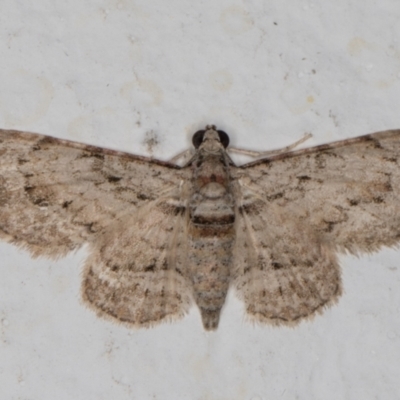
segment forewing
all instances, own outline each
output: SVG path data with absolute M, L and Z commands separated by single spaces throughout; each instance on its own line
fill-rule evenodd
M 117 321 L 136 326 L 150 326 L 162 321 L 180 318 L 187 312 L 192 302 L 190 287 L 186 278 L 187 254 L 187 220 L 186 209 L 177 192 L 154 201 L 143 207 L 135 215 L 121 219 L 105 230 L 91 246 L 92 256 L 87 260 L 82 289 L 83 299 L 103 317 L 110 317 Z
M 255 193 L 242 187 L 241 196 L 238 194 L 238 206 L 236 218 L 236 239 L 234 250 L 233 282 L 240 298 L 245 302 L 246 311 L 256 321 L 278 324 L 294 324 L 312 315 L 335 302 L 341 292 L 340 270 L 334 252 L 326 244 L 322 243 L 310 228 L 293 219 L 280 207 L 268 204 Z
M 285 154 L 247 164 L 240 168 L 237 175 L 242 185 L 256 192 L 265 203 L 279 207 L 285 215 L 317 233 L 320 238 L 338 250 L 347 250 L 353 253 L 376 250 L 383 245 L 390 246 L 397 244 L 400 239 L 400 130 L 393 130 L 373 134 Z
M 25 247 L 35 255 L 63 255 L 73 249 L 77 248 L 122 215 L 134 213 L 137 208 L 179 185 L 185 172 L 175 165 L 151 160 L 146 158 L 35 134 L 15 131 L 0 130 L 0 238 Z

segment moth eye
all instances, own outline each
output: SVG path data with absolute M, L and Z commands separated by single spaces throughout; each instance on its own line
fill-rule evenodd
M 199 130 L 193 135 L 192 140 L 193 145 L 196 149 L 199 148 L 199 147 L 203 141 L 204 135 L 206 131 L 204 130 Z
M 225 149 L 226 148 L 227 148 L 230 142 L 229 137 L 227 133 L 221 130 L 218 130 L 219 137 L 221 142 Z

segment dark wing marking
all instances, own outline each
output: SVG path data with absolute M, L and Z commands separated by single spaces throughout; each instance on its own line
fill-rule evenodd
M 77 143 L 36 134 L 5 130 L 0 130 L 0 237 L 10 242 L 26 248 L 34 255 L 59 256 L 79 247 L 123 214 L 132 214 L 140 207 L 174 187 L 178 186 L 187 172 L 175 165 L 125 153 Z
M 308 226 L 286 214 L 284 208 L 267 203 L 251 190 L 243 188 L 237 200 L 236 229 L 236 239 L 234 250 L 233 282 L 238 292 L 239 297 L 243 299 L 247 311 L 255 320 L 275 324 L 296 324 L 302 319 L 309 317 L 335 302 L 341 293 L 340 269 L 333 251 L 321 241 Z
M 323 241 L 327 242 L 332 248 L 353 253 L 364 251 L 375 251 L 384 245 L 392 246 L 400 242 L 400 130 L 392 130 L 372 134 L 356 138 L 276 156 L 249 163 L 236 170 L 236 174 L 243 186 L 258 194 L 266 204 L 273 204 L 281 208 L 285 215 L 312 230 Z
M 186 247 L 187 235 L 186 212 L 178 188 L 163 197 L 151 202 L 140 209 L 136 214 L 122 218 L 99 235 L 98 240 L 91 245 L 91 256 L 87 259 L 82 289 L 83 299 L 102 316 L 109 317 L 134 326 L 148 326 L 167 320 L 180 318 L 187 312 L 192 302 L 190 286 L 186 277 L 187 256 Z

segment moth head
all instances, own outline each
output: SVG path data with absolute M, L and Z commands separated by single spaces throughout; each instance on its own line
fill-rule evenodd
M 209 142 L 208 144 L 214 143 L 215 144 L 220 143 L 225 148 L 227 148 L 229 144 L 229 136 L 225 132 L 221 130 L 217 130 L 216 125 L 207 125 L 204 130 L 200 130 L 195 133 L 192 138 L 192 143 L 197 150 L 199 147 L 207 142 Z

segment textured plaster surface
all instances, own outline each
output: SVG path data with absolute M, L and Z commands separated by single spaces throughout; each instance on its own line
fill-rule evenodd
M 257 150 L 283 147 L 311 131 L 314 136 L 306 145 L 320 144 L 400 126 L 400 26 L 400 6 L 397 0 L 365 1 L 210 1 L 111 0 L 22 2 L 3 0 L 0 7 L 0 128 L 24 130 L 165 159 L 190 146 L 191 133 L 211 122 L 229 133 L 234 146 Z M 293 329 L 254 326 L 246 321 L 242 304 L 230 292 L 217 333 L 205 333 L 196 308 L 183 321 L 146 330 L 134 330 L 99 319 L 81 304 L 79 296 L 81 265 L 85 257 L 85 249 L 60 260 L 31 259 L 26 253 L 1 242 L 0 295 L 0 376 L 1 398 L 30 400 L 173 399 L 217 400 L 318 399 L 399 399 L 398 377 L 400 369 L 400 251 L 388 250 L 363 258 L 342 257 L 344 294 L 337 305 L 322 315 Z

